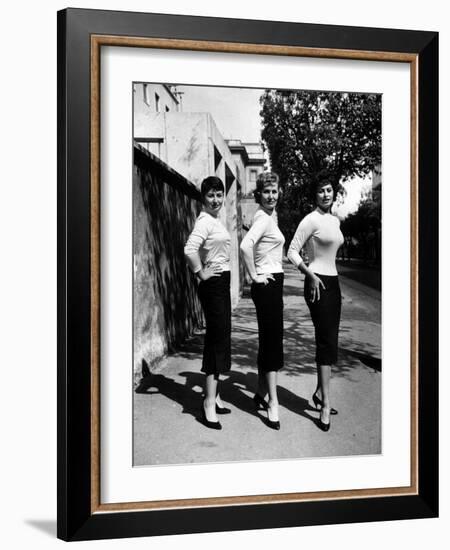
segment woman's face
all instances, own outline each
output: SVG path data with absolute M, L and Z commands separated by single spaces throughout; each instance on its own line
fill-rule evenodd
M 269 211 L 273 211 L 276 206 L 279 196 L 279 192 L 277 183 L 267 183 L 264 187 L 261 193 L 260 202 L 261 207 Z
M 222 190 L 218 190 L 210 189 L 204 196 L 204 203 L 206 212 L 214 216 L 217 216 L 223 204 L 224 198 L 224 193 Z
M 321 210 L 325 211 L 329 211 L 333 203 L 334 194 L 332 184 L 326 184 L 317 188 L 316 197 L 316 201 L 317 205 Z

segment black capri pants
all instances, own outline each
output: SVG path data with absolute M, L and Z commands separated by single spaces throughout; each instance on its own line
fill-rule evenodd
M 338 276 L 329 276 L 316 274 L 322 281 L 325 286 L 325 290 L 320 286 L 320 300 L 311 302 L 311 291 L 312 289 L 310 279 L 306 276 L 304 287 L 304 297 L 310 311 L 315 330 L 316 354 L 315 358 L 317 365 L 329 365 L 336 364 L 338 356 L 338 338 L 341 310 L 341 293 Z
M 257 360 L 258 372 L 261 375 L 270 371 L 277 371 L 281 369 L 284 363 L 283 344 L 283 289 L 284 273 L 273 273 L 274 280 L 269 280 L 268 284 L 258 283 L 252 283 L 251 288 L 251 296 L 255 305 L 257 317 L 259 340 L 259 344 Z
M 224 271 L 219 276 L 210 278 L 199 283 L 198 289 L 198 293 L 205 317 L 206 325 L 206 330 L 204 344 L 202 367 L 201 371 L 208 375 L 212 374 L 217 375 L 229 371 L 231 366 L 231 309 L 230 286 L 230 271 Z

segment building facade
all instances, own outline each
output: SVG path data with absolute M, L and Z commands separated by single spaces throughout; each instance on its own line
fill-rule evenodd
M 225 185 L 226 198 L 220 216 L 231 236 L 231 294 L 232 308 L 236 307 L 241 294 L 244 281 L 244 272 L 239 252 L 243 226 L 250 223 L 257 206 L 252 195 L 258 174 L 263 171 L 265 162 L 262 145 L 257 143 L 243 143 L 239 140 L 225 141 L 211 114 L 206 112 L 183 112 L 181 98 L 176 87 L 158 84 L 134 83 L 134 140 L 137 147 L 149 152 L 149 160 L 146 165 L 157 166 L 157 160 L 171 172 L 171 181 L 177 174 L 178 180 L 186 182 L 185 189 L 191 185 L 199 192 L 203 178 L 213 175 L 219 177 Z M 145 178 L 141 166 L 138 182 L 144 180 L 153 186 L 154 178 Z M 139 232 L 148 232 L 149 228 L 142 224 Z M 176 217 L 169 221 L 181 225 L 181 220 Z M 174 200 L 182 200 L 176 194 L 172 193 Z M 153 349 L 152 344 L 145 343 L 149 350 Z M 182 246 L 177 253 L 183 257 Z M 169 349 L 168 344 L 157 349 Z M 149 270 L 146 276 L 152 277 Z M 139 284 L 143 285 L 142 276 Z M 145 347 L 142 341 L 140 347 Z
M 244 143 L 236 139 L 226 141 L 229 147 L 237 166 L 241 184 L 241 198 L 240 202 L 241 208 L 242 224 L 244 231 L 250 227 L 255 213 L 258 206 L 254 199 L 253 192 L 256 186 L 256 181 L 260 173 L 264 171 L 266 160 L 264 156 L 264 149 L 262 143 Z

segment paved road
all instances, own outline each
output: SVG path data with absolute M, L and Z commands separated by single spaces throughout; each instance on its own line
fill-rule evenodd
M 324 433 L 317 426 L 318 414 L 310 401 L 315 386 L 314 341 L 312 324 L 303 298 L 301 276 L 290 264 L 285 264 L 284 304 L 285 332 L 284 336 L 285 366 L 279 375 L 280 432 L 267 427 L 265 413 L 255 411 L 252 399 L 257 381 L 256 367 L 257 331 L 254 307 L 247 289 L 233 315 L 232 368 L 221 383 L 221 396 L 226 405 L 232 409 L 232 414 L 220 417 L 223 427 L 221 431 L 210 430 L 197 421 L 202 401 L 203 376 L 200 372 L 202 347 L 202 336 L 198 335 L 189 340 L 178 353 L 169 357 L 156 372 L 142 382 L 141 393 L 134 393 L 134 465 L 194 463 L 376 454 L 381 452 L 381 304 L 379 292 L 347 277 L 341 277 L 343 304 L 340 337 L 340 360 L 333 373 L 332 386 L 332 404 L 340 413 L 332 418 L 331 431 Z

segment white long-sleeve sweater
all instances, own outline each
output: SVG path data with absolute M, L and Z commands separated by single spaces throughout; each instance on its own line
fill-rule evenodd
M 230 246 L 231 240 L 230 235 L 219 219 L 203 211 L 198 217 L 192 231 L 184 248 L 184 255 L 190 258 L 194 273 L 198 272 L 203 268 L 214 264 L 220 266 L 223 271 L 230 271 Z
M 304 246 L 310 261 L 309 269 L 318 274 L 327 275 L 337 275 L 336 265 L 335 262 L 337 251 L 344 241 L 344 238 L 340 229 L 340 222 L 338 218 L 332 214 L 323 212 L 318 208 L 305 217 L 299 224 L 288 250 L 288 258 L 297 268 L 303 261 L 299 253 Z

